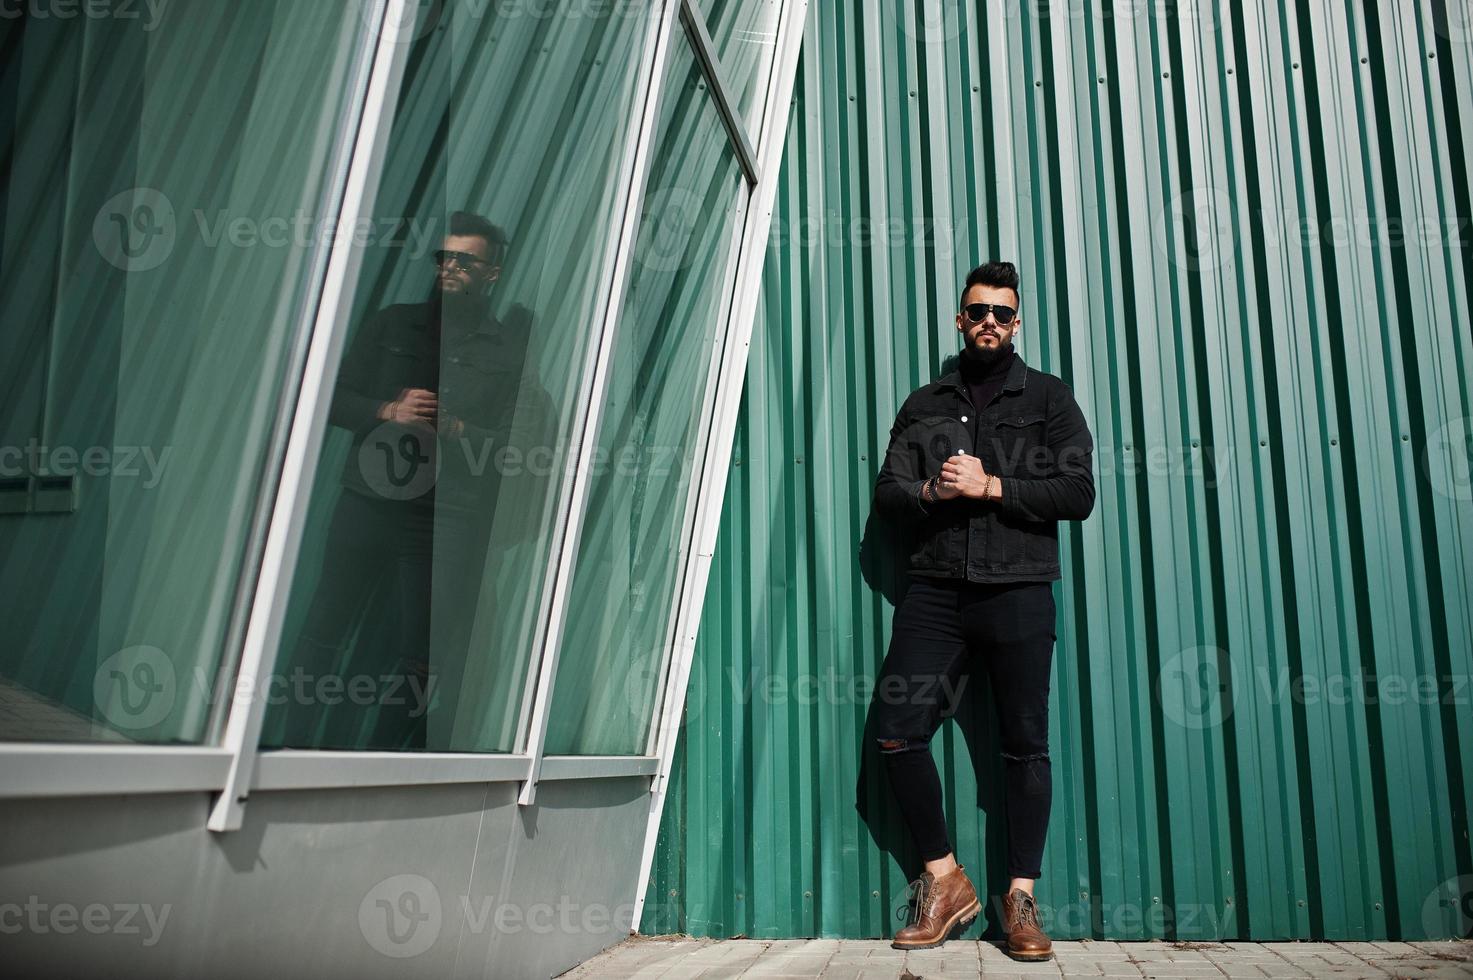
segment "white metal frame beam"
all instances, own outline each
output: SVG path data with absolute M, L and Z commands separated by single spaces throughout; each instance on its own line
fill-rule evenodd
M 748 130 L 735 103 L 736 93 L 732 91 L 710 34 L 704 17 L 695 0 L 681 0 L 681 15 L 688 32 L 697 60 L 707 78 L 718 109 L 740 165 L 750 186 L 760 183 L 761 167 L 751 143 Z
M 364 254 L 351 240 L 338 237 L 331 246 L 325 282 L 312 331 L 307 363 L 299 393 L 252 605 L 221 745 L 232 757 L 225 784 L 212 809 L 207 826 L 214 831 L 232 831 L 242 826 L 244 802 L 249 795 L 267 703 L 262 680 L 268 677 L 275 664 L 327 422 L 327 410 L 345 342 L 353 296 Z M 367 39 L 374 47 L 339 215 L 357 219 L 372 212 L 409 45 L 395 28 L 409 13 L 406 0 L 379 0 L 378 19 L 371 19 Z
M 184 792 L 213 792 L 223 790 L 233 758 L 225 748 L 213 747 L 136 746 L 132 745 L 0 743 L 0 798 L 22 798 Z
M 223 791 L 233 759 L 227 749 L 217 748 L 78 744 L 0 744 L 0 798 L 16 799 L 100 795 L 140 795 Z M 284 750 L 260 754 L 256 761 L 251 788 L 254 792 L 469 783 L 522 782 L 528 778 L 532 760 L 525 755 Z M 660 760 L 652 756 L 546 756 L 543 761 L 541 781 L 654 776 Z

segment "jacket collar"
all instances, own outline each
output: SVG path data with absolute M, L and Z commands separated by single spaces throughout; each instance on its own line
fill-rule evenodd
M 1002 391 L 1020 390 L 1025 387 L 1027 376 L 1030 370 L 1024 361 L 1020 352 L 1017 352 L 1002 386 Z M 952 388 L 960 392 L 965 392 L 966 388 L 959 367 L 943 376 L 937 381 L 938 386 Z

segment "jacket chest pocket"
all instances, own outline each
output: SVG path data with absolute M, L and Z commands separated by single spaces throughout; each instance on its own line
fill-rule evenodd
M 973 454 L 972 439 L 968 424 L 963 422 L 960 418 L 943 415 L 922 417 L 917 424 L 915 437 L 926 465 L 926 476 L 935 475 L 947 460 L 958 453 Z
M 993 422 L 992 445 L 1002 475 L 1028 475 L 1027 471 L 1047 466 L 1047 436 L 1046 416 L 1041 412 L 1013 412 L 999 417 Z M 1034 476 L 1046 475 L 1034 472 Z
M 377 344 L 374 353 L 376 359 L 375 372 L 378 386 L 391 394 L 395 394 L 404 387 L 422 387 L 429 378 L 423 351 L 404 342 L 386 340 Z
M 448 412 L 462 416 L 481 425 L 492 425 L 510 416 L 519 388 L 519 379 L 509 371 L 499 351 L 473 349 L 469 351 L 450 354 L 445 357 L 441 375 L 441 399 Z

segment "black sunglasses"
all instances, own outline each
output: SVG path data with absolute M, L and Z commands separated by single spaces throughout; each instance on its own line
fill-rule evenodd
M 468 270 L 479 268 L 490 264 L 478 256 L 468 252 L 445 250 L 441 249 L 431 253 L 438 266 L 444 266 L 453 260 L 460 268 Z
M 964 306 L 962 311 L 968 320 L 973 323 L 983 323 L 990 311 L 993 315 L 998 326 L 1006 326 L 1012 323 L 1017 313 L 1016 309 L 1005 305 L 995 304 L 974 303 Z

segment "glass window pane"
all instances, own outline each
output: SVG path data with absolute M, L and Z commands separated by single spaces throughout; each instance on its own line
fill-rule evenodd
M 725 318 L 744 182 L 714 102 L 688 44 L 680 36 L 673 51 L 630 285 L 614 349 L 587 516 L 584 524 L 549 719 L 546 752 L 553 754 L 643 754 L 650 726 L 685 544 L 684 532 L 703 405 Z
M 578 405 L 588 399 L 584 360 L 597 338 L 609 238 L 622 186 L 621 159 L 637 125 L 635 98 L 650 5 L 550 8 L 534 16 L 523 5 L 466 1 L 418 5 L 420 20 L 403 30 L 410 52 L 371 229 L 365 229 L 365 265 L 317 479 L 262 742 L 272 747 L 499 752 L 514 749 L 557 523 L 568 504 L 559 493 Z
M 164 6 L 101 0 L 60 18 L 33 4 L 17 4 L 0 19 L 0 228 L 0 500 L 0 740 L 200 742 L 206 734 L 214 685 L 227 638 L 267 459 L 320 237 L 330 157 L 364 23 L 359 2 L 173 0 Z
M 777 31 L 781 12 L 781 0 L 697 0 L 697 5 L 704 15 L 735 105 L 741 114 L 755 148 L 765 105 L 767 87 L 775 56 Z

